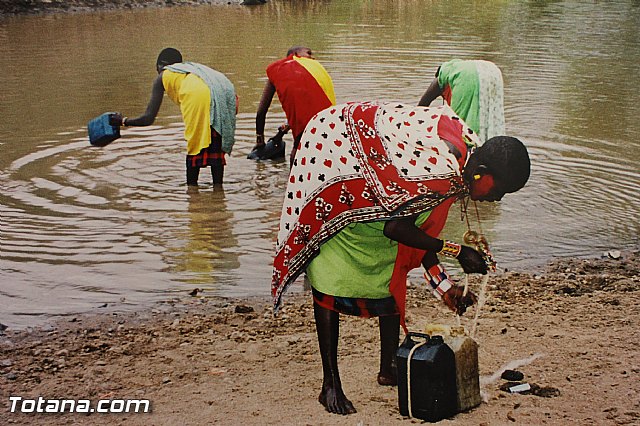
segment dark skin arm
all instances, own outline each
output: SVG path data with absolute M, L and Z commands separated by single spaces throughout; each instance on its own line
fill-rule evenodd
M 259 103 L 258 108 L 256 115 L 256 144 L 255 148 L 259 147 L 264 146 L 265 142 L 264 137 L 264 132 L 266 117 L 267 113 L 272 101 L 273 97 L 276 92 L 275 86 L 269 81 L 267 81 L 264 87 L 262 95 Z
M 443 248 L 443 241 L 430 236 L 415 225 L 415 217 L 400 218 L 386 222 L 383 232 L 385 236 L 402 244 L 427 251 L 422 260 L 422 264 L 425 270 L 440 262 L 436 254 Z M 470 291 L 467 295 L 463 295 L 464 288 L 455 286 L 444 294 L 443 299 L 444 303 L 452 310 L 461 315 L 466 311 L 467 307 L 471 306 L 476 300 L 475 296 Z M 466 246 L 462 246 L 462 249 L 457 259 L 466 273 L 479 273 L 486 274 L 487 267 L 481 255 L 475 250 Z
M 435 78 L 425 92 L 419 102 L 417 106 L 429 106 L 436 98 L 442 94 L 442 90 L 439 85 L 437 77 Z
M 439 239 L 430 236 L 424 232 L 415 225 L 415 216 L 391 220 L 386 222 L 384 228 L 384 235 L 388 238 L 394 240 L 407 246 L 436 253 L 442 249 L 443 241 Z
M 436 264 L 438 260 L 435 254 L 441 250 L 443 246 L 443 240 L 432 237 L 415 225 L 415 217 L 409 217 L 387 221 L 384 227 L 384 235 L 389 238 L 407 246 L 434 253 L 433 257 L 429 258 L 430 263 L 425 265 L 423 259 L 423 265 L 427 268 Z M 457 258 L 465 273 L 479 273 L 484 274 L 488 271 L 486 265 L 481 255 L 475 250 L 466 246 L 462 246 L 462 250 Z
M 151 97 L 147 106 L 145 113 L 139 117 L 126 119 L 126 126 L 148 126 L 154 123 L 163 100 L 165 90 L 162 81 L 162 72 L 160 72 L 153 83 Z M 114 114 L 112 121 L 112 125 L 123 125 L 122 121 L 124 117 L 120 114 Z

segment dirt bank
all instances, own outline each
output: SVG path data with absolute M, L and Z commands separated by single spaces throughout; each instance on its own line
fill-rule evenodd
M 260 3 L 258 0 L 146 0 L 0 0 L 0 16 L 6 15 L 27 14 L 35 14 L 69 12 L 77 12 L 114 9 L 129 9 L 159 7 L 192 6 L 197 5 L 234 5 Z
M 340 343 L 340 363 L 345 391 L 359 412 L 346 418 L 326 413 L 317 400 L 321 378 L 321 365 L 316 342 L 312 308 L 307 294 L 288 295 L 283 313 L 277 319 L 271 316 L 268 299 L 221 300 L 198 296 L 169 300 L 144 313 L 77 316 L 46 328 L 29 332 L 6 330 L 0 337 L 0 424 L 108 424 L 124 422 L 129 425 L 166 424 L 235 424 L 394 425 L 418 423 L 398 415 L 396 388 L 377 386 L 378 342 L 377 321 L 343 316 Z M 443 424 L 470 425 L 536 424 L 575 425 L 639 424 L 640 420 L 640 306 L 640 263 L 637 253 L 625 253 L 621 259 L 565 260 L 555 262 L 541 276 L 512 272 L 491 279 L 488 298 L 478 325 L 480 367 L 486 402 L 467 413 L 462 413 Z M 145 398 L 152 402 L 151 414 L 10 414 L 8 396 L 56 398 L 101 399 Z M 408 302 L 408 321 L 412 330 L 420 330 L 429 322 L 453 323 L 453 319 L 421 285 L 410 288 Z M 490 380 L 490 376 L 517 360 L 525 382 L 547 388 L 544 396 L 511 394 L 500 390 L 503 379 Z

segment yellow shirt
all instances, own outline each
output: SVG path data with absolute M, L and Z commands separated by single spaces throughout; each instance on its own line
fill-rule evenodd
M 193 74 L 185 74 L 164 69 L 162 79 L 164 88 L 167 94 L 180 108 L 185 127 L 184 136 L 187 142 L 187 155 L 196 155 L 203 149 L 208 147 L 211 143 L 210 112 L 210 104 L 211 100 L 210 89 L 200 78 Z

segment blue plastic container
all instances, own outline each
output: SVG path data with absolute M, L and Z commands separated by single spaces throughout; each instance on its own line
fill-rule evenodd
M 94 146 L 103 147 L 109 144 L 120 137 L 120 127 L 110 125 L 109 122 L 110 116 L 116 113 L 108 112 L 110 113 L 105 113 L 89 121 L 88 126 L 88 131 L 90 144 Z

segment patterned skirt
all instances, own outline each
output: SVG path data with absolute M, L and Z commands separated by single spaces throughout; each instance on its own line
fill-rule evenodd
M 203 148 L 197 155 L 186 155 L 186 165 L 187 169 L 207 167 L 208 166 L 223 166 L 227 164 L 222 149 L 222 136 L 212 129 L 211 143 L 208 148 Z
M 390 296 L 385 298 L 379 299 L 352 298 L 327 295 L 313 288 L 312 289 L 314 303 L 322 307 L 342 314 L 351 315 L 367 318 L 383 316 L 396 315 L 400 313 L 397 307 L 394 297 Z

